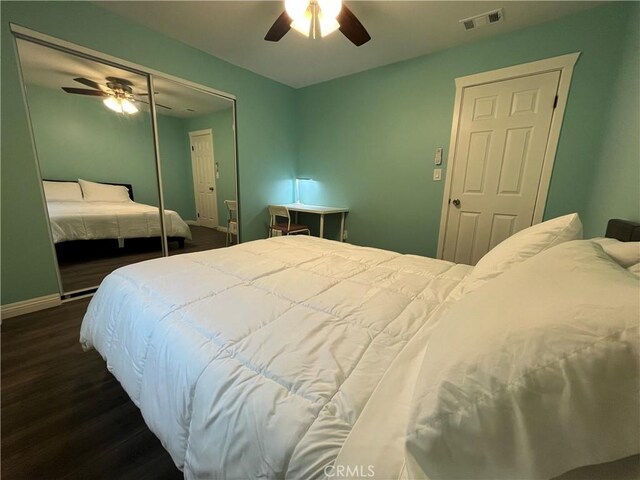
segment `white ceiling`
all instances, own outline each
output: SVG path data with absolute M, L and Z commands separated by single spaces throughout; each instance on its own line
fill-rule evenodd
M 361 47 L 355 47 L 338 31 L 323 39 L 310 40 L 292 29 L 279 43 L 263 41 L 264 35 L 284 8 L 284 1 L 100 1 L 95 3 L 108 10 L 229 62 L 293 87 L 301 87 L 343 76 L 531 26 L 596 6 L 604 2 L 581 1 L 345 1 L 371 34 L 372 40 Z M 504 22 L 466 32 L 458 20 L 504 7 Z
M 124 70 L 19 39 L 17 42 L 24 82 L 28 85 L 35 85 L 51 89 L 63 95 L 71 95 L 62 91 L 60 87 L 91 88 L 72 80 L 78 77 L 83 77 L 104 85 L 106 84 L 106 77 L 112 76 L 128 80 L 133 84 L 133 93 L 138 94 L 137 99 L 143 101 L 148 97 L 140 95 L 147 93 L 146 77 Z M 226 109 L 232 106 L 231 101 L 154 75 L 154 90 L 156 94 L 156 103 L 170 107 L 171 110 L 159 107 L 156 113 L 181 118 L 192 118 Z M 102 101 L 101 97 L 86 96 L 87 101 Z M 148 109 L 143 105 L 137 104 L 144 112 Z

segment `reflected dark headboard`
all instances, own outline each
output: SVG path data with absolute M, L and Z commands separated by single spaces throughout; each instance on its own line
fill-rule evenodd
M 128 191 L 129 196 L 132 201 L 134 201 L 134 197 L 132 185 L 130 184 L 121 183 L 101 182 L 96 182 L 94 183 L 99 183 L 107 185 L 120 186 L 124 186 Z M 43 179 L 43 180 L 43 181 L 54 182 L 77 183 L 79 182 L 72 180 Z
M 614 238 L 618 240 L 626 242 L 635 241 L 640 241 L 640 224 L 634 222 L 618 219 L 611 219 L 608 223 L 605 236 L 608 238 Z

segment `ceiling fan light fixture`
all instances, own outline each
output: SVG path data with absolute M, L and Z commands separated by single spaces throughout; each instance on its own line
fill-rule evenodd
M 288 15 L 295 21 L 302 21 L 307 13 L 310 4 L 309 0 L 285 0 L 285 9 Z
M 339 14 L 342 8 L 342 0 L 316 0 L 319 6 L 323 16 L 326 18 L 330 18 L 335 20 Z
M 133 102 L 127 99 L 123 99 L 121 103 L 122 103 L 122 109 L 124 113 L 130 114 L 134 114 L 138 112 L 138 109 Z
M 359 47 L 370 41 L 371 37 L 365 28 L 353 12 L 340 0 L 284 0 L 286 10 L 280 14 L 265 35 L 264 40 L 271 42 L 278 42 L 292 29 L 296 30 L 308 37 L 314 38 L 325 37 L 338 29 L 354 46 Z
M 339 29 L 340 25 L 335 18 L 330 17 L 326 17 L 322 12 L 319 16 L 319 23 L 321 36 L 324 37 L 330 34 Z
M 304 15 L 298 18 L 294 18 L 293 22 L 291 23 L 291 27 L 301 33 L 307 36 L 310 36 L 310 32 L 313 18 L 309 8 Z
M 319 29 L 321 36 L 323 37 L 337 30 L 340 26 L 336 19 L 342 8 L 342 0 L 285 0 L 285 9 L 287 13 L 292 20 L 291 27 L 303 34 L 309 37 L 316 38 L 316 29 Z
M 138 109 L 133 102 L 125 98 L 119 98 L 115 96 L 109 96 L 103 100 L 104 105 L 110 109 L 118 113 L 134 114 L 138 112 Z

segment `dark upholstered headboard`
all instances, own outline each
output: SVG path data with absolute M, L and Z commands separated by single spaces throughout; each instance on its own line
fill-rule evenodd
M 132 185 L 130 184 L 119 183 L 103 182 L 95 182 L 107 185 L 120 186 L 124 186 L 128 191 L 129 196 L 132 201 L 134 201 L 134 197 Z M 43 181 L 54 182 L 58 182 L 77 183 L 77 181 L 73 180 L 67 180 L 47 179 L 43 179 Z
M 623 242 L 640 241 L 640 224 L 634 222 L 618 219 L 611 219 L 608 223 L 605 236 L 608 238 L 614 238 Z

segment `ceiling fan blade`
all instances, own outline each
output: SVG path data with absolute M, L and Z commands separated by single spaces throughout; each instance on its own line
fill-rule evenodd
M 336 19 L 340 25 L 339 29 L 351 42 L 357 46 L 360 46 L 372 39 L 362 24 L 352 12 L 343 4 L 342 8 Z
M 293 20 L 285 10 L 278 18 L 271 27 L 265 36 L 264 39 L 268 41 L 275 42 L 279 41 L 291 28 L 291 24 Z
M 172 110 L 172 108 L 158 103 L 156 101 L 155 105 L 159 107 L 164 108 L 168 110 Z M 149 105 L 149 103 L 143 100 L 137 99 L 135 100 L 138 102 L 143 103 Z
M 94 90 L 84 89 L 69 87 L 60 87 L 67 93 L 83 95 L 96 96 L 104 97 L 109 95 L 108 93 L 98 90 Z
M 111 90 L 107 87 L 99 84 L 98 83 L 86 78 L 78 77 L 80 78 L 74 78 L 74 82 L 75 81 L 89 87 L 105 92 L 109 92 Z

